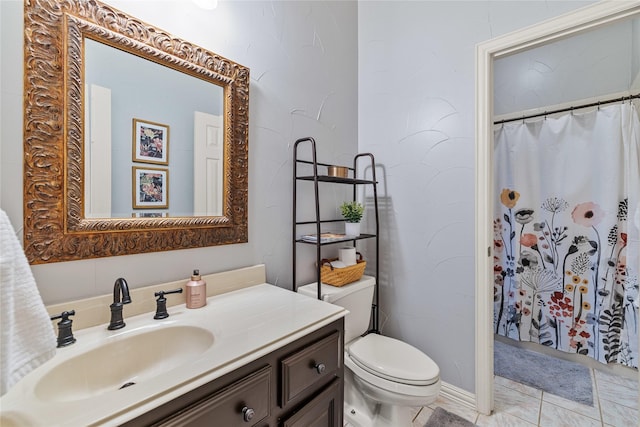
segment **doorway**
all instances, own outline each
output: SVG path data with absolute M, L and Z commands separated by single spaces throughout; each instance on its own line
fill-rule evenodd
M 493 202 L 495 195 L 493 187 L 493 131 L 494 109 L 493 101 L 494 87 L 493 82 L 494 60 L 509 55 L 565 38 L 601 26 L 621 21 L 640 14 L 640 2 L 603 2 L 516 32 L 489 41 L 478 45 L 476 51 L 476 138 L 477 144 L 476 155 L 476 304 L 476 408 L 480 413 L 489 414 L 493 408 L 494 401 L 493 336 L 494 330 L 493 293 Z

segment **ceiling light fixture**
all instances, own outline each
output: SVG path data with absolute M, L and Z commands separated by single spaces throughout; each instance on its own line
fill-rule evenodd
M 218 0 L 192 0 L 192 2 L 202 9 L 211 10 L 217 8 L 218 2 Z

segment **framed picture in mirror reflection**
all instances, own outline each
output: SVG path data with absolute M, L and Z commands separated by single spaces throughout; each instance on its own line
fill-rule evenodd
M 132 217 L 135 218 L 165 218 L 169 217 L 169 216 L 168 212 L 162 211 L 139 211 L 137 212 L 132 212 Z
M 138 162 L 168 165 L 169 161 L 169 126 L 154 122 L 133 118 L 133 161 Z
M 133 201 L 133 209 L 148 209 L 169 208 L 168 200 L 169 174 L 168 169 L 152 168 L 148 168 L 133 166 L 133 177 L 132 181 L 133 185 L 132 191 Z

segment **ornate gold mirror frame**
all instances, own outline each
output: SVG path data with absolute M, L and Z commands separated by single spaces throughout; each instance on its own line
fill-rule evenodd
M 249 69 L 186 41 L 182 40 L 111 7 L 94 0 L 25 0 L 24 154 L 24 247 L 29 262 L 34 264 L 247 242 Z M 224 177 L 223 216 L 214 217 L 138 218 L 107 218 L 89 219 L 84 216 L 84 65 L 84 38 L 89 38 L 221 86 L 224 91 Z

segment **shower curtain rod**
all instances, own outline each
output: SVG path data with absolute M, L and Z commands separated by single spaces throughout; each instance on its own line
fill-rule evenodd
M 640 93 L 628 96 L 624 96 L 606 100 L 564 108 L 528 115 L 495 121 L 494 120 L 494 125 L 498 124 L 502 124 L 510 122 L 545 116 L 574 110 L 579 109 L 592 107 L 599 106 L 612 103 L 621 102 L 628 100 L 636 99 L 640 98 Z

